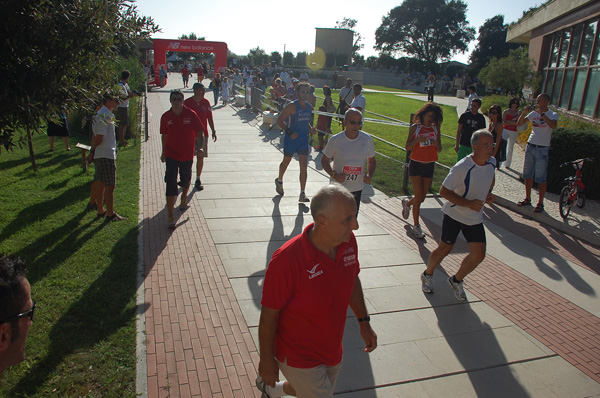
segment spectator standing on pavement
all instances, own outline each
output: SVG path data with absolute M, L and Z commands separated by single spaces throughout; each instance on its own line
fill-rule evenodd
M 198 82 L 201 83 L 203 82 L 204 78 L 204 70 L 201 65 L 196 65 L 197 79 Z
M 129 99 L 137 95 L 136 93 L 129 88 L 128 83 L 130 75 L 130 71 L 126 70 L 121 73 L 121 81 L 117 85 L 115 90 L 120 99 L 117 116 L 118 120 L 118 130 L 119 146 L 126 146 L 125 135 L 129 123 Z
M 363 189 L 365 183 L 370 184 L 376 168 L 374 145 L 371 136 L 361 130 L 362 122 L 362 114 L 357 108 L 349 108 L 346 112 L 344 120 L 345 130 L 330 138 L 322 154 L 321 163 L 323 169 L 330 177 L 331 181 L 341 184 L 350 191 L 355 199 L 358 213 Z M 333 167 L 330 165 L 333 159 Z M 367 167 L 365 172 L 365 163 Z
M 366 99 L 362 93 L 362 85 L 357 83 L 353 87 L 353 91 L 354 97 L 351 104 L 350 105 L 351 108 L 355 108 L 359 110 L 361 112 L 363 119 L 365 114 L 366 108 Z
M 279 113 L 283 108 L 285 102 L 285 98 L 284 98 L 286 91 L 282 84 L 281 78 L 276 78 L 272 87 L 270 90 L 270 93 L 273 101 L 276 105 Z
M 332 133 L 330 129 L 327 125 L 327 117 L 324 115 L 318 115 L 317 122 L 317 126 L 316 126 L 318 137 L 318 145 L 316 149 L 319 152 L 324 149 L 324 138 L 326 134 L 331 135 Z M 326 112 L 326 107 L 323 105 L 319 107 L 319 111 Z
M 160 131 L 162 142 L 162 148 L 161 161 L 166 164 L 165 180 L 168 217 L 168 227 L 174 229 L 176 225 L 174 214 L 174 207 L 178 193 L 178 186 L 177 179 L 178 175 L 182 189 L 181 196 L 180 210 L 184 211 L 188 208 L 187 201 L 187 195 L 191 181 L 192 167 L 196 139 L 202 134 L 203 126 L 197 114 L 183 103 L 184 97 L 182 90 L 172 90 L 170 94 L 171 109 L 162 115 L 160 125 Z
M 195 183 L 195 187 L 198 191 L 202 191 L 204 188 L 201 182 L 201 176 L 204 162 L 204 158 L 208 157 L 208 144 L 209 140 L 208 127 L 210 124 L 213 142 L 216 142 L 217 137 L 213 119 L 211 106 L 209 102 L 205 97 L 205 86 L 201 83 L 194 83 L 193 87 L 194 95 L 186 100 L 184 101 L 184 105 L 191 109 L 196 113 L 200 120 L 202 125 L 202 132 L 198 137 L 195 143 L 196 161 L 196 171 L 197 177 Z
M 119 103 L 119 98 L 111 93 L 105 93 L 104 98 L 104 105 L 95 116 L 92 125 L 93 136 L 90 153 L 92 155 L 99 183 L 96 191 L 97 219 L 106 216 L 106 221 L 119 221 L 127 219 L 119 215 L 114 210 L 114 192 L 116 184 L 116 143 L 115 126 L 116 120 L 113 113 Z M 104 209 L 103 200 L 106 205 L 106 210 Z
M 221 84 L 222 88 L 221 96 L 223 101 L 223 105 L 226 105 L 229 100 L 229 91 L 230 87 L 229 86 L 228 77 L 224 77 L 223 79 L 222 86 Z
M 504 129 L 503 127 L 501 115 L 502 115 L 502 110 L 499 104 L 493 104 L 488 110 L 488 119 L 489 117 L 488 131 L 492 134 L 494 142 L 494 148 L 492 156 L 496 159 L 496 166 L 498 170 L 500 168 L 500 164 L 504 161 L 506 145 L 502 146 L 502 133 Z
M 463 280 L 470 273 L 484 260 L 486 252 L 486 238 L 483 223 L 483 214 L 484 204 L 493 202 L 495 197 L 491 194 L 495 179 L 495 160 L 491 156 L 494 148 L 492 135 L 485 128 L 475 132 L 471 138 L 474 152 L 454 165 L 445 179 L 440 190 L 440 195 L 448 201 L 441 207 L 444 214 L 441 238 L 437 247 L 431 254 L 428 260 L 426 270 L 421 274 L 422 290 L 426 293 L 433 293 L 433 272 L 440 263 L 451 251 L 456 241 L 458 235 L 461 231 L 468 244 L 469 253 L 463 260 L 459 269 L 456 274 L 448 278 L 448 283 L 459 301 L 467 301 L 463 286 Z
M 306 70 L 303 70 L 301 74 L 300 75 L 299 80 L 303 82 L 308 82 L 309 78 L 308 74 Z
M 504 129 L 503 132 L 503 139 L 507 141 L 506 148 L 506 160 L 504 163 L 504 168 L 511 168 L 513 151 L 518 135 L 517 123 L 520 115 L 519 106 L 519 99 L 513 97 L 509 103 L 509 108 L 504 111 L 503 116 Z
M 427 77 L 427 81 L 426 85 L 428 89 L 427 91 L 428 93 L 428 102 L 433 102 L 434 100 L 435 87 L 436 83 L 436 79 L 435 75 L 431 74 Z
M 307 226 L 302 234 L 293 238 L 274 253 L 265 275 L 262 298 L 262 307 L 259 324 L 260 359 L 256 384 L 263 396 L 274 398 L 287 394 L 302 397 L 332 397 L 337 377 L 340 371 L 343 351 L 342 340 L 349 305 L 360 324 L 360 333 L 365 343 L 364 352 L 372 352 L 377 346 L 377 336 L 370 324 L 370 319 L 365 304 L 359 273 L 358 250 L 355 237 L 352 231 L 358 229 L 356 205 L 352 194 L 340 184 L 322 187 L 315 196 L 310 208 L 314 223 Z M 279 382 L 279 370 L 286 376 L 286 382 Z
M 31 288 L 26 276 L 27 270 L 23 260 L 13 255 L 0 254 L 0 381 L 2 380 L 3 374 L 6 369 L 21 362 L 25 359 L 25 351 L 28 332 L 33 323 L 36 306 L 36 302 L 31 299 Z
M 441 143 L 441 134 L 440 130 L 443 119 L 443 112 L 440 106 L 432 102 L 428 102 L 421 108 L 417 112 L 415 116 L 416 123 L 411 125 L 407 139 L 406 146 L 406 151 L 411 151 L 409 164 L 408 168 L 409 172 L 409 176 L 414 192 L 414 196 L 410 200 L 407 198 L 402 199 L 402 218 L 408 219 L 411 207 L 413 210 L 413 235 L 417 238 L 421 239 L 425 237 L 419 222 L 420 212 L 420 206 L 424 201 L 433 179 L 435 163 L 438 159 L 438 153 L 442 150 Z
M 165 69 L 164 65 L 161 65 L 159 72 L 160 83 L 160 87 L 163 88 L 166 84 L 167 75 L 167 71 Z
M 188 68 L 188 66 L 184 64 L 182 69 L 181 72 L 184 88 L 188 88 L 190 71 Z
M 212 88 L 214 99 L 214 105 L 216 106 L 218 103 L 218 99 L 221 88 L 221 77 L 220 73 L 216 73 L 214 78 L 213 79 L 212 84 Z
M 526 198 L 516 204 L 520 206 L 531 205 L 531 192 L 534 180 L 538 184 L 539 196 L 534 212 L 539 213 L 543 212 L 544 208 L 543 202 L 547 188 L 547 170 L 552 131 L 556 128 L 558 119 L 558 113 L 552 111 L 548 108 L 550 101 L 549 94 L 543 93 L 537 96 L 536 107 L 531 106 L 527 108 L 531 111 L 527 115 L 525 111 L 520 115 L 517 124 L 522 126 L 529 121 L 532 123 L 532 131 L 527 144 L 523 169 L 523 177 L 525 181 Z
M 455 152 L 457 152 L 457 162 L 472 152 L 471 141 L 471 136 L 476 130 L 483 129 L 486 127 L 485 117 L 479 112 L 481 105 L 481 100 L 477 98 L 472 101 L 471 108 L 460 116 L 456 135 Z
M 473 100 L 478 98 L 478 97 L 475 91 L 475 87 L 471 85 L 469 86 L 468 87 L 468 104 L 465 112 L 469 112 L 471 109 L 471 107 Z M 481 101 L 480 104 L 481 106 Z
M 307 100 L 310 93 L 310 88 L 308 83 L 298 83 L 297 90 L 298 99 L 287 105 L 280 114 L 276 122 L 279 127 L 285 132 L 283 143 L 284 157 L 279 166 L 279 175 L 275 180 L 276 192 L 280 195 L 284 195 L 283 182 L 283 177 L 292 158 L 294 153 L 298 153 L 298 159 L 300 166 L 300 176 L 299 174 L 301 193 L 300 191 L 299 202 L 310 202 L 309 198 L 305 195 L 305 190 L 307 178 L 307 171 L 309 147 L 309 133 L 314 134 L 317 130 L 309 124 L 313 119 L 312 109 Z
M 339 91 L 339 109 L 338 114 L 344 115 L 346 111 L 350 106 L 349 104 L 352 102 L 353 94 L 352 83 L 352 79 L 348 78 L 347 77 L 345 86 Z

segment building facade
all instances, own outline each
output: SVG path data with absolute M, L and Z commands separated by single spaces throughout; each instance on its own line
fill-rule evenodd
M 566 110 L 598 120 L 600 108 L 600 42 L 599 38 L 600 24 L 600 0 L 556 0 L 545 4 L 533 14 L 510 27 L 507 33 L 507 42 L 529 44 L 529 55 L 535 62 L 543 78 L 540 91 L 550 94 L 552 104 Z

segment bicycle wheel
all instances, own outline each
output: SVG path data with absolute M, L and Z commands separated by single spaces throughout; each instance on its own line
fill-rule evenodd
M 562 188 L 560 195 L 559 202 L 559 206 L 560 214 L 563 219 L 567 218 L 571 208 L 572 202 L 571 204 L 569 199 L 570 193 L 569 186 L 566 186 Z
M 577 187 L 577 201 L 576 203 L 579 208 L 583 208 L 584 207 L 586 202 L 585 193 L 581 187 Z

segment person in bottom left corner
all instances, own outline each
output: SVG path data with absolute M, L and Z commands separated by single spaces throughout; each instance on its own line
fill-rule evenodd
M 0 383 L 5 369 L 21 362 L 25 359 L 25 351 L 28 332 L 33 322 L 37 302 L 31 300 L 31 288 L 26 276 L 26 267 L 24 262 L 19 258 L 13 255 L 0 254 Z
M 162 148 L 161 161 L 166 163 L 165 177 L 168 218 L 168 227 L 174 229 L 176 225 L 174 214 L 174 207 L 178 193 L 178 186 L 177 179 L 178 173 L 182 190 L 180 207 L 182 211 L 187 209 L 187 195 L 191 181 L 192 173 L 192 166 L 195 150 L 195 141 L 203 131 L 203 126 L 197 114 L 183 103 L 184 95 L 181 90 L 171 90 L 170 95 L 171 108 L 161 116 L 160 131 L 162 139 Z

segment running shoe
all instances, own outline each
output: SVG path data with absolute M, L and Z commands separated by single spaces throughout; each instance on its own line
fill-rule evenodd
M 420 226 L 421 225 L 417 225 L 413 226 L 413 234 L 416 238 L 423 239 L 425 236 Z
M 168 226 L 170 229 L 174 229 L 176 228 L 176 224 L 175 219 L 172 215 L 168 220 Z
M 280 181 L 277 177 L 275 180 L 276 192 L 280 195 L 284 195 L 283 182 L 284 181 Z
M 271 398 L 271 396 L 268 392 L 266 383 L 263 380 L 259 374 L 256 379 L 256 386 L 258 390 L 262 393 L 260 398 Z
M 403 199 L 402 200 L 402 216 L 404 219 L 408 219 L 410 211 L 410 207 L 408 205 L 409 198 L 405 198 Z
M 455 283 L 453 279 L 453 275 L 448 278 L 448 283 L 452 289 L 454 294 L 455 298 L 460 301 L 465 301 L 467 300 L 466 295 L 464 291 L 463 284 L 464 281 L 458 282 L 460 283 Z
M 424 273 L 421 273 L 420 280 L 421 278 L 422 286 L 422 291 L 426 293 L 432 293 L 433 291 L 433 276 L 428 275 Z
M 310 202 L 310 199 L 306 196 L 305 192 L 301 192 L 301 195 L 300 193 L 298 201 L 304 203 Z
M 204 188 L 202 184 L 201 183 L 200 179 L 196 179 L 195 184 L 195 189 L 199 191 L 202 191 Z

